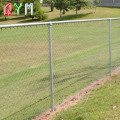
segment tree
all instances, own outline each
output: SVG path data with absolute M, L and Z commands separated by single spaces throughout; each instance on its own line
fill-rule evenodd
M 32 18 L 33 21 L 34 17 L 38 18 L 39 20 L 43 20 L 47 18 L 47 15 L 44 14 L 44 11 L 42 11 L 40 6 L 41 6 L 40 0 L 21 0 L 20 2 L 24 3 L 23 4 L 23 8 L 22 6 L 21 12 L 24 12 L 25 10 L 25 3 L 29 3 L 27 4 L 33 3 L 33 15 L 30 14 L 30 10 L 28 8 L 28 15 L 27 16 Z
M 76 10 L 76 16 L 79 14 L 77 13 L 79 9 L 80 11 L 83 6 L 83 8 L 88 7 L 89 7 L 93 6 L 91 1 L 89 0 L 71 0 L 71 8 Z
M 6 17 L 8 16 L 4 15 L 3 10 L 4 6 L 8 4 L 7 3 L 1 2 L 0 5 L 0 16 L 4 17 L 2 16 L 4 16 L 5 20 L 8 18 Z M 12 12 L 16 11 L 15 10 L 14 5 L 12 5 Z
M 0 15 L 3 15 L 3 6 L 1 2 L 0 5 Z
M 94 4 L 96 5 L 100 4 L 100 1 L 98 0 L 94 0 Z
M 60 20 L 62 16 L 62 11 L 65 13 L 66 10 L 67 12 L 70 5 L 70 1 L 68 0 L 56 0 L 55 5 L 56 9 L 60 10 Z
M 56 0 L 47 0 L 46 3 L 48 3 L 50 5 L 51 13 L 54 9 L 54 5 Z
M 94 4 L 97 5 L 101 3 L 100 2 L 99 0 L 94 0 Z M 95 7 L 95 14 L 96 12 L 96 6 Z

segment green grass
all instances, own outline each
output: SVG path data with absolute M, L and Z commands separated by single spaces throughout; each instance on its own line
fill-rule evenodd
M 65 111 L 63 111 L 57 115 L 52 119 L 57 120 L 119 120 L 120 118 L 120 99 L 120 88 L 119 90 L 120 82 L 120 74 L 112 78 L 105 84 L 99 87 L 95 90 L 90 93 L 90 94 L 85 96 L 83 100 L 81 102 Z M 116 108 L 113 107 L 116 106 Z
M 13 120 L 31 119 L 32 117 L 37 115 L 43 112 L 50 107 L 50 91 L 49 68 L 49 40 L 48 25 L 42 25 L 40 26 L 22 27 L 4 28 L 0 29 L 1 34 L 0 35 L 0 95 L 0 119 Z M 105 75 L 109 74 L 109 21 L 100 21 L 96 22 L 86 22 L 76 23 L 60 24 L 56 24 L 52 26 L 53 63 L 54 87 L 54 92 L 55 104 L 58 104 L 62 102 L 62 100 L 76 92 L 87 86 L 94 81 L 105 76 Z M 113 20 L 112 23 L 112 64 L 114 70 L 120 64 L 119 60 L 120 58 L 119 54 L 120 52 L 119 48 L 120 40 L 120 33 L 119 35 L 120 27 L 120 20 Z
M 120 15 L 120 8 L 104 7 L 97 7 L 96 11 L 95 13 L 95 9 L 85 9 L 85 10 L 83 9 L 79 11 L 78 10 L 78 15 L 76 18 L 75 11 L 76 10 L 70 10 L 67 12 L 66 13 L 66 14 L 62 16 L 62 20 L 73 20 L 88 19 L 104 18 L 112 18 L 119 17 Z M 60 14 L 59 10 L 54 9 L 54 11 L 52 12 L 50 12 L 50 8 L 48 7 L 42 7 L 42 8 L 48 16 L 48 19 L 47 19 L 43 21 L 39 21 L 35 18 L 32 22 L 32 19 L 30 18 L 25 17 L 23 14 L 20 14 L 20 16 L 16 16 L 16 12 L 15 14 L 14 12 L 12 16 L 7 16 L 7 20 L 4 20 L 4 17 L 0 17 L 0 24 L 16 24 L 21 23 L 36 22 L 54 21 L 60 21 Z
M 96 12 L 95 13 L 95 9 L 91 8 L 93 9 L 83 9 L 79 11 L 78 10 L 78 15 L 76 18 L 75 11 L 76 10 L 70 10 L 67 12 L 66 13 L 66 14 L 62 16 L 62 20 L 73 20 L 86 19 L 90 19 L 105 18 L 112 18 L 119 17 L 120 15 L 119 16 L 120 12 L 120 8 L 104 7 L 97 7 Z M 49 11 L 51 10 L 47 7 L 44 7 L 43 10 L 48 14 L 48 18 L 47 21 L 59 21 L 60 19 L 59 10 L 56 10 L 56 9 L 52 12 Z

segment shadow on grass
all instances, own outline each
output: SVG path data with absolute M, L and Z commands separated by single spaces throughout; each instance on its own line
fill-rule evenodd
M 91 14 L 94 14 L 92 12 L 88 13 L 82 13 L 77 15 L 79 16 L 74 15 L 76 14 L 72 15 L 66 15 L 62 16 L 61 20 L 60 17 L 55 18 L 47 20 L 47 19 L 43 21 L 44 20 L 40 21 L 39 19 L 33 19 L 32 21 L 32 18 L 24 16 L 25 15 L 11 17 L 6 17 L 6 21 L 4 17 L 1 19 L 0 18 L 0 22 L 8 21 L 8 23 L 10 19 L 10 21 L 13 20 L 13 21 L 16 20 L 14 21 L 18 20 L 17 24 L 18 23 L 22 23 L 33 22 L 42 22 L 55 21 L 60 21 L 69 20 L 73 20 L 77 18 L 80 19 L 78 18 L 82 18 Z
M 58 21 L 62 20 L 60 21 L 67 20 L 74 20 L 75 18 L 79 18 L 77 19 L 82 18 L 91 14 L 94 14 L 91 12 L 89 13 L 83 13 L 77 15 L 77 17 L 74 13 L 74 15 L 68 15 L 62 16 L 61 20 L 60 17 L 55 18 L 53 19 L 48 20 L 50 21 Z
M 0 19 L 0 22 L 12 20 L 17 20 L 28 19 L 28 17 L 24 16 L 15 16 L 11 17 L 6 17 L 6 20 L 5 17 L 2 17 L 2 19 Z
M 18 23 L 22 23 L 35 22 L 35 21 L 38 22 L 43 22 L 38 19 L 33 19 L 32 21 L 32 18 L 30 18 L 28 19 L 19 21 Z
M 59 18 L 61 17 L 58 17 L 53 19 L 49 19 L 49 21 L 59 21 L 70 20 L 74 20 L 75 18 L 79 18 L 78 19 L 89 15 L 94 13 L 91 12 L 89 13 L 82 13 L 77 15 L 79 16 L 74 15 L 76 14 L 72 15 L 66 15 L 62 17 L 62 19 Z M 30 19 L 24 20 L 19 21 L 19 23 L 23 23 L 32 22 L 36 22 L 34 21 L 39 22 L 48 22 L 48 20 L 47 19 L 43 21 L 37 20 L 39 19 L 33 19 L 32 21 L 32 18 L 28 18 Z

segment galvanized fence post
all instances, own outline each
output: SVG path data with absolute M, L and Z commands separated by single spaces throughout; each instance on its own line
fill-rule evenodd
M 50 82 L 51 86 L 50 84 L 51 88 L 51 108 L 53 112 L 54 110 L 54 95 L 53 82 L 53 72 L 52 59 L 52 23 L 50 23 L 49 25 L 48 23 L 49 29 L 49 49 L 50 63 Z
M 112 58 L 111 55 L 112 57 L 111 48 L 111 19 L 109 19 L 109 55 L 110 67 L 110 75 L 112 75 Z

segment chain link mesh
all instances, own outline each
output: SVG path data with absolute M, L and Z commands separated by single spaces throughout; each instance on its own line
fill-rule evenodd
M 112 41 L 111 45 L 112 51 L 112 56 L 111 54 L 112 58 L 112 69 L 114 70 L 120 66 L 120 59 L 119 52 L 120 54 L 120 49 L 119 44 L 120 46 L 120 39 L 119 41 L 120 37 L 120 33 L 119 35 L 120 27 L 120 20 L 119 19 L 117 20 L 112 20 L 111 25 L 111 40 L 112 38 L 111 43 Z
M 57 24 L 53 26 L 53 61 L 54 81 L 54 87 L 55 103 L 59 103 L 60 102 L 67 97 L 87 86 L 94 81 L 103 77 L 109 73 L 109 21 L 93 21 L 91 22 L 70 23 L 61 24 Z
M 50 69 L 49 41 L 50 39 L 49 29 L 49 25 L 45 24 L 46 25 L 39 25 L 18 27 L 0 28 L 0 66 L 0 119 L 13 120 L 31 119 L 32 117 L 37 115 L 43 112 L 51 107 Z M 52 24 L 51 30 L 52 36 L 53 70 L 54 100 L 54 104 L 60 104 L 63 100 L 84 88 L 89 85 L 93 82 L 109 74 L 110 74 L 110 33 L 109 20 L 105 20 L 103 21 L 95 21 L 64 23 L 56 23 Z M 116 69 L 120 65 L 119 58 L 119 40 L 120 36 L 118 31 L 120 27 L 119 24 L 120 20 L 112 20 L 111 39 L 112 37 L 112 70 Z
M 50 93 L 49 72 L 49 38 L 48 25 L 39 25 L 37 26 L 32 26 L 4 28 L 1 29 L 0 40 L 0 119 L 19 120 L 30 118 L 33 116 L 37 115 L 42 112 L 49 108 L 50 108 Z

